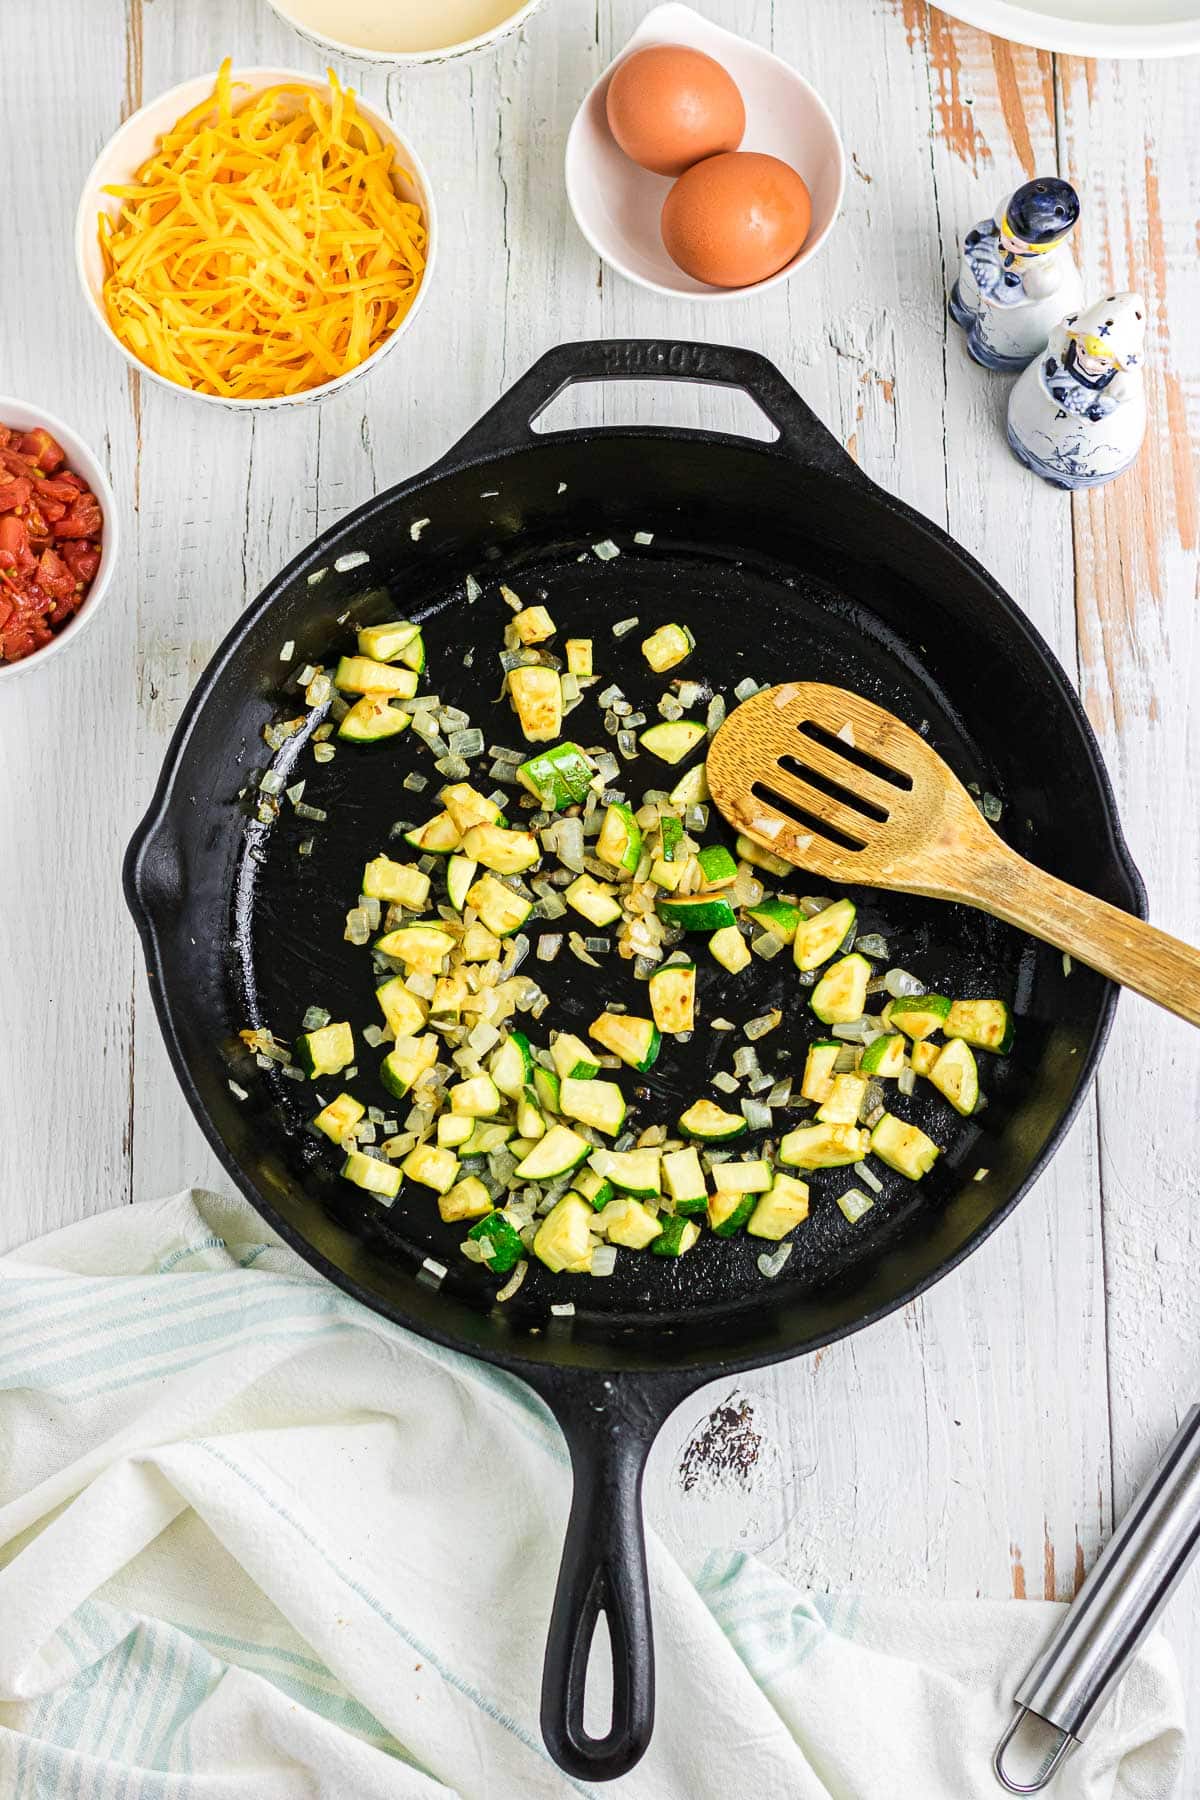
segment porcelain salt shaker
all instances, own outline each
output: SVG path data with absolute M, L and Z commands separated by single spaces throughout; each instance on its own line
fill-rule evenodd
M 1142 362 L 1146 310 L 1140 294 L 1125 293 L 1110 296 L 1062 320 L 1051 332 L 1045 353 L 1026 369 L 1011 389 L 1008 410 L 1008 439 L 1013 452 L 1027 468 L 1054 486 L 1070 490 L 1098 486 L 1121 474 L 1136 458 L 1146 430 L 1146 406 Z
M 949 299 L 950 316 L 966 331 L 968 352 L 977 362 L 993 370 L 1018 373 L 1045 348 L 1051 328 L 1067 313 L 1082 305 L 1082 286 L 1068 244 L 1080 213 L 1079 197 L 1069 183 L 1056 177 L 1041 177 L 1025 183 L 998 205 L 992 219 L 981 221 L 966 234 L 959 273 Z

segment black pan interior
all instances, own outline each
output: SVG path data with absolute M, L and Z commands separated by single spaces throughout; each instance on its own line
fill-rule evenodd
M 238 794 L 248 770 L 268 764 L 262 724 L 298 706 L 283 684 L 289 670 L 351 648 L 354 626 L 399 613 L 425 622 L 431 687 L 482 725 L 488 743 L 521 744 L 507 700 L 497 704 L 503 582 L 550 607 L 561 634 L 593 636 L 597 669 L 651 714 L 664 683 L 648 673 L 638 647 L 648 629 L 673 618 L 691 625 L 699 648 L 682 672 L 731 691 L 740 678 L 829 680 L 869 696 L 924 732 L 960 775 L 1003 800 L 1002 835 L 1031 860 L 1123 907 L 1140 908 L 1140 891 L 1117 831 L 1095 746 L 1059 670 L 1025 623 L 962 552 L 856 476 L 802 469 L 761 447 L 697 436 L 602 433 L 549 440 L 375 500 L 279 579 L 220 654 L 188 719 L 179 772 L 143 854 L 140 887 L 154 891 L 164 1024 L 194 1103 L 246 1190 L 371 1304 L 485 1352 L 583 1361 L 688 1363 L 721 1352 L 756 1358 L 810 1345 L 898 1302 L 962 1255 L 1028 1185 L 1074 1110 L 1105 1033 L 1113 990 L 1086 968 L 1065 972 L 1060 954 L 968 909 L 861 889 L 860 930 L 882 931 L 897 962 L 954 995 L 1002 994 L 1016 1002 L 1018 1037 L 1010 1059 L 983 1058 L 988 1107 L 977 1121 L 961 1121 L 924 1085 L 893 1109 L 929 1130 L 945 1151 L 931 1176 L 915 1186 L 892 1174 L 868 1217 L 851 1227 L 833 1201 L 852 1171 L 815 1173 L 811 1214 L 782 1276 L 767 1282 L 756 1267 L 762 1243 L 707 1237 L 680 1263 L 624 1252 L 611 1279 L 551 1277 L 535 1263 L 517 1298 L 497 1312 L 493 1281 L 457 1253 L 463 1228 L 442 1226 L 428 1189 L 407 1189 L 389 1212 L 337 1178 L 338 1153 L 306 1132 L 313 1092 L 229 1059 L 236 1029 L 260 1022 L 290 1040 L 310 1002 L 363 1026 L 375 1018 L 370 957 L 341 938 L 365 859 L 387 846 L 391 824 L 430 816 L 438 778 L 414 733 L 379 748 L 344 748 L 324 767 L 295 739 L 279 763 L 329 819 L 317 827 L 284 810 L 275 827 L 254 824 Z M 701 1024 L 689 1046 L 668 1042 L 649 1077 L 620 1076 L 643 1124 L 676 1117 L 744 1039 L 708 1030 L 708 1020 L 783 1008 L 784 1025 L 760 1046 L 764 1066 L 798 1073 L 816 1026 L 787 955 L 729 978 L 699 942 Z M 579 1030 L 613 997 L 639 1011 L 640 986 L 614 954 L 599 975 L 563 953 L 553 965 L 528 964 L 554 997 L 544 1021 Z M 570 716 L 565 731 L 586 745 L 612 746 L 593 696 Z M 630 765 L 627 792 L 671 784 L 671 774 L 645 754 Z M 360 1039 L 358 1096 L 394 1111 Z M 621 556 L 601 562 L 589 547 L 605 537 L 618 541 Z M 449 1267 L 440 1290 L 420 1268 L 427 1256 Z M 424 796 L 402 787 L 410 769 L 431 776 Z M 641 626 L 618 643 L 611 624 L 636 613 Z M 574 1301 L 574 1320 L 549 1320 L 550 1301 Z M 339 573 L 336 560 L 359 550 L 371 561 Z M 231 1072 L 252 1094 L 239 1104 L 226 1085 Z M 485 591 L 470 605 L 463 586 L 470 571 Z M 805 894 L 821 885 L 798 874 L 791 888 Z

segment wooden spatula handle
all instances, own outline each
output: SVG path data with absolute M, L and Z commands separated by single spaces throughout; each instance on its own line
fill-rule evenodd
M 1068 952 L 1071 956 L 1200 1027 L 1200 951 L 1153 926 L 1048 874 L 999 844 L 972 861 L 970 902 Z

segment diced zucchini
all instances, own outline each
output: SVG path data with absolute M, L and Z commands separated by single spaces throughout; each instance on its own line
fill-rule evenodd
M 599 1149 L 592 1152 L 589 1163 L 594 1172 L 611 1182 L 614 1188 L 640 1198 L 657 1198 L 661 1193 L 661 1153 L 653 1147 L 620 1152 Z
M 528 1038 L 521 1031 L 511 1031 L 492 1054 L 489 1064 L 489 1071 L 496 1086 L 502 1094 L 513 1100 L 519 1099 L 532 1079 L 534 1066 Z
M 836 1060 L 843 1046 L 838 1040 L 818 1040 L 811 1045 L 808 1051 L 800 1091 L 802 1098 L 820 1103 L 827 1100 L 832 1090 Z
M 918 1180 L 931 1168 L 939 1153 L 939 1147 L 918 1127 L 906 1123 L 886 1112 L 870 1133 L 870 1149 L 882 1161 L 897 1172 L 911 1180 Z
M 954 1038 L 949 1041 L 941 1051 L 927 1078 L 961 1115 L 969 1116 L 976 1110 L 979 1099 L 979 1083 L 977 1063 L 970 1045 L 964 1039 Z
M 340 739 L 355 743 L 369 743 L 381 741 L 397 736 L 411 724 L 410 714 L 392 705 L 389 696 L 380 694 L 366 694 L 354 703 L 339 724 L 337 734 Z
M 677 1215 L 660 1218 L 660 1234 L 651 1242 L 651 1254 L 672 1257 L 679 1257 L 691 1249 L 700 1237 L 700 1227 L 694 1220 Z
M 376 941 L 374 947 L 379 953 L 400 962 L 409 970 L 427 974 L 436 974 L 454 947 L 455 938 L 431 923 L 415 922 L 387 933 Z
M 439 797 L 461 837 L 474 827 L 484 825 L 500 825 L 503 815 L 498 804 L 479 792 L 468 782 L 449 784 L 441 790 Z
M 502 948 L 501 940 L 486 926 L 476 919 L 465 931 L 460 941 L 460 952 L 463 962 L 491 962 L 499 956 Z
M 951 1001 L 945 996 L 925 994 L 899 997 L 891 1001 L 889 1011 L 889 1023 L 913 1040 L 923 1040 L 933 1032 L 944 1027 L 951 1010 Z
M 489 869 L 501 874 L 517 874 L 535 865 L 540 859 L 541 852 L 537 839 L 532 833 L 490 825 L 477 825 L 463 833 L 462 852 Z
M 460 1023 L 462 1007 L 470 992 L 465 975 L 460 968 L 450 974 L 438 977 L 430 1004 L 429 1017 L 430 1023 L 442 1027 L 449 1027 Z
M 337 1073 L 354 1062 L 355 1054 L 353 1031 L 348 1021 L 328 1024 L 311 1032 L 302 1034 L 295 1040 L 294 1055 L 296 1063 L 313 1079 Z
M 702 761 L 684 774 L 669 793 L 669 804 L 682 812 L 693 806 L 707 803 L 711 798 L 708 786 L 705 766 Z
M 538 1105 L 535 1091 L 531 1084 L 517 1100 L 517 1127 L 521 1136 L 532 1143 L 546 1134 L 547 1123 Z
M 431 886 L 429 877 L 413 865 L 394 862 L 385 855 L 380 855 L 365 865 L 361 889 L 363 896 L 402 905 L 413 911 L 421 911 L 427 903 Z
M 727 849 L 722 845 L 710 845 L 702 848 L 697 855 L 703 877 L 701 891 L 710 892 L 730 886 L 737 880 L 737 864 Z
M 622 1244 L 629 1250 L 643 1250 L 657 1238 L 662 1230 L 662 1224 L 648 1206 L 643 1206 L 640 1200 L 634 1200 L 623 1197 L 610 1201 L 603 1211 L 604 1233 L 610 1244 Z
M 653 1020 L 633 1015 L 604 1012 L 588 1027 L 589 1035 L 628 1066 L 639 1072 L 647 1072 L 657 1060 L 661 1046 L 661 1034 Z
M 902 1034 L 894 1032 L 879 1035 L 864 1048 L 859 1066 L 863 1073 L 883 1078 L 896 1078 L 905 1065 L 906 1055 L 906 1041 Z
M 483 1265 L 496 1275 L 508 1275 L 524 1255 L 524 1246 L 518 1231 L 503 1212 L 493 1211 L 478 1221 L 468 1232 L 468 1237 L 479 1243 L 484 1251 Z
M 439 1041 L 435 1033 L 426 1033 L 422 1035 L 398 1039 L 394 1047 L 383 1060 L 380 1067 L 380 1079 L 385 1088 L 397 1098 L 404 1098 L 423 1073 L 438 1061 Z
M 748 1130 L 744 1116 L 727 1112 L 706 1098 L 697 1101 L 681 1115 L 678 1121 L 679 1128 L 686 1136 L 706 1142 L 727 1142 L 742 1135 Z
M 563 892 L 563 899 L 597 928 L 602 928 L 621 918 L 622 908 L 613 888 L 594 879 L 591 875 L 585 873 L 576 877 Z
M 1008 1054 L 1015 1034 L 1011 1009 L 1001 1000 L 986 999 L 981 1000 L 957 1000 L 952 1003 L 943 1027 L 945 1037 L 961 1040 L 977 1048 L 985 1049 L 997 1054 Z
M 552 1126 L 518 1165 L 515 1172 L 521 1179 L 531 1181 L 545 1181 L 570 1172 L 587 1158 L 592 1148 L 588 1141 L 568 1127 L 557 1124 Z
M 554 1273 L 586 1273 L 590 1270 L 595 1240 L 591 1229 L 592 1209 L 578 1193 L 568 1191 L 542 1220 L 533 1242 L 533 1253 Z
M 575 1179 L 575 1188 L 589 1203 L 595 1212 L 601 1211 L 613 1197 L 615 1190 L 611 1182 L 600 1176 L 591 1168 L 581 1169 Z
M 551 1045 L 551 1052 L 557 1074 L 561 1080 L 571 1078 L 582 1080 L 591 1079 L 599 1075 L 599 1065 L 595 1059 L 595 1053 L 576 1036 L 570 1033 L 559 1033 Z M 560 1109 L 557 1102 L 555 1109 Z
M 347 1092 L 342 1092 L 313 1118 L 312 1124 L 334 1143 L 341 1144 L 344 1138 L 365 1115 L 366 1107 Z
M 596 772 L 594 763 L 576 743 L 563 742 L 544 752 L 539 752 L 518 767 L 516 776 L 546 810 L 558 811 L 585 800 Z
M 398 659 L 401 652 L 422 634 L 420 626 L 411 622 L 396 620 L 358 629 L 357 637 L 358 649 L 361 657 L 385 663 Z
M 661 1033 L 672 1034 L 691 1032 L 694 1028 L 696 969 L 694 963 L 672 963 L 655 969 L 647 983 L 654 1021 Z
M 343 1164 L 341 1174 L 347 1180 L 382 1199 L 392 1201 L 399 1191 L 402 1181 L 401 1169 L 390 1162 L 368 1156 L 358 1151 L 351 1151 Z
M 487 873 L 471 886 L 468 895 L 468 903 L 476 911 L 485 927 L 499 937 L 507 936 L 517 931 L 528 919 L 533 910 L 534 903 L 527 900 L 500 881 L 492 873 Z
M 446 865 L 447 892 L 449 904 L 461 913 L 465 909 L 469 890 L 475 879 L 478 866 L 475 860 L 463 854 L 455 853 L 450 856 Z
M 526 607 L 516 614 L 512 622 L 518 641 L 525 646 L 532 646 L 546 641 L 555 634 L 556 628 L 554 621 L 545 606 L 539 604 Z
M 796 1128 L 782 1137 L 777 1155 L 783 1164 L 804 1169 L 844 1166 L 863 1159 L 868 1149 L 868 1133 L 854 1126 L 814 1124 Z
M 735 925 L 736 921 L 734 910 L 728 899 L 722 895 L 702 895 L 682 897 L 669 897 L 665 895 L 656 902 L 656 910 L 664 923 L 681 929 L 712 933 Z
M 375 989 L 375 993 L 387 1024 L 396 1039 L 417 1035 L 424 1029 L 427 1013 L 426 1003 L 407 989 L 403 976 L 394 975 Z
M 493 1204 L 488 1190 L 477 1177 L 467 1176 L 458 1180 L 454 1185 L 438 1198 L 438 1210 L 443 1221 L 449 1223 L 484 1217 L 493 1212 Z
M 769 930 L 785 942 L 792 942 L 804 916 L 798 906 L 777 898 L 768 898 L 758 906 L 747 909 L 747 916 L 764 929 Z
M 526 740 L 532 742 L 553 741 L 559 737 L 562 721 L 562 696 L 560 679 L 557 670 L 538 664 L 514 668 L 508 675 L 509 694 Z
M 685 834 L 682 821 L 677 815 L 670 813 L 661 813 L 659 820 L 659 832 L 662 849 L 662 858 L 667 862 L 676 861 L 676 853 Z
M 942 1047 L 927 1041 L 919 1040 L 912 1043 L 910 1054 L 911 1065 L 917 1075 L 928 1077 L 940 1056 Z
M 629 873 L 636 871 L 642 851 L 643 835 L 631 807 L 624 803 L 610 803 L 607 807 L 596 844 L 596 857 L 613 867 Z
M 677 624 L 666 624 L 659 628 L 641 643 L 642 652 L 651 669 L 656 673 L 664 673 L 686 659 L 695 648 L 695 641 L 691 632 L 684 626 Z
M 559 1075 L 554 1071 L 539 1064 L 534 1067 L 533 1084 L 541 1110 L 553 1113 L 559 1111 L 561 1083 Z
M 849 1023 L 862 1017 L 872 971 L 870 963 L 861 955 L 852 953 L 831 965 L 814 988 L 810 1000 L 811 1009 L 819 1020 L 828 1025 Z
M 474 1118 L 493 1118 L 501 1109 L 501 1095 L 496 1083 L 490 1074 L 481 1073 L 449 1088 L 448 1095 L 452 1112 Z
M 682 862 L 666 862 L 656 857 L 652 862 L 649 874 L 650 881 L 669 892 L 673 891 L 680 883 L 686 864 Z
M 404 840 L 412 847 L 425 854 L 446 855 L 459 850 L 461 840 L 459 831 L 450 813 L 445 811 L 436 815 L 424 825 L 404 834 Z
M 715 1235 L 722 1237 L 732 1237 L 746 1224 L 755 1210 L 756 1196 L 754 1192 L 747 1192 L 729 1188 L 724 1189 L 718 1188 L 709 1200 L 707 1210 L 708 1222 Z
M 577 677 L 591 677 L 593 673 L 593 651 L 591 638 L 575 638 L 566 640 L 567 669 L 569 673 Z
M 343 656 L 339 661 L 333 678 L 334 684 L 340 691 L 364 695 L 368 694 L 411 699 L 417 692 L 418 677 L 415 671 L 402 667 L 398 667 L 363 656 Z
M 562 1081 L 560 1092 L 561 1109 L 563 1116 L 587 1125 L 611 1137 L 619 1136 L 626 1114 L 626 1103 L 620 1087 L 614 1082 L 597 1079 L 578 1080 L 567 1078 Z
M 431 1188 L 440 1195 L 446 1194 L 458 1179 L 460 1170 L 459 1160 L 451 1150 L 427 1143 L 415 1147 L 404 1160 L 401 1166 L 404 1175 L 413 1181 Z
M 512 1142 L 515 1128 L 509 1123 L 479 1120 L 475 1122 L 471 1135 L 462 1148 L 462 1157 L 486 1156 L 504 1148 Z
M 437 1119 L 436 1128 L 436 1141 L 441 1148 L 459 1149 L 469 1141 L 475 1129 L 475 1120 L 471 1117 L 461 1114 L 443 1112 Z
M 736 851 L 739 858 L 765 871 L 778 875 L 795 875 L 795 868 L 776 854 L 762 848 L 751 839 L 740 834 L 736 838 Z
M 833 956 L 853 929 L 856 921 L 856 908 L 849 899 L 841 899 L 798 924 L 793 940 L 795 966 L 802 971 L 813 971 Z
M 707 1187 L 697 1151 L 691 1145 L 682 1149 L 664 1154 L 662 1158 L 662 1177 L 666 1192 L 674 1202 L 676 1214 L 687 1215 L 706 1211 L 708 1199 Z
M 772 1169 L 768 1162 L 762 1159 L 716 1162 L 712 1171 L 714 1182 L 717 1189 L 742 1193 L 764 1193 L 772 1184 Z
M 647 750 L 661 760 L 673 766 L 683 760 L 708 736 L 705 725 L 695 720 L 680 719 L 675 721 L 666 721 L 646 728 L 639 733 L 638 742 Z
M 750 1235 L 778 1242 L 788 1235 L 793 1228 L 807 1219 L 809 1210 L 809 1189 L 807 1183 L 782 1173 L 777 1173 L 771 1188 L 760 1198 L 747 1222 L 746 1229 Z
M 815 1115 L 818 1122 L 830 1125 L 856 1125 L 867 1086 L 867 1078 L 861 1074 L 851 1073 L 834 1074 L 830 1093 Z
M 752 961 L 751 953 L 736 924 L 731 924 L 715 932 L 709 940 L 709 949 L 714 958 L 731 974 L 737 974 Z

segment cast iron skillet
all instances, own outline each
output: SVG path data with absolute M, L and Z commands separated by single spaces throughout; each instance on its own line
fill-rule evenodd
M 811 1215 L 780 1278 L 762 1278 L 753 1241 L 705 1241 L 679 1263 L 625 1253 L 612 1279 L 551 1278 L 536 1264 L 513 1302 L 494 1308 L 495 1281 L 457 1253 L 461 1229 L 441 1226 L 426 1189 L 384 1211 L 336 1176 L 336 1157 L 303 1131 L 312 1091 L 265 1077 L 235 1053 L 238 1028 L 264 1022 L 289 1039 L 311 1001 L 364 1024 L 373 1016 L 366 956 L 341 942 L 363 861 L 384 846 L 391 821 L 429 817 L 434 803 L 401 787 L 403 773 L 429 765 L 414 735 L 317 766 L 299 738 L 279 758 L 308 777 L 305 799 L 329 810 L 327 823 L 256 823 L 238 790 L 266 761 L 262 725 L 299 707 L 280 684 L 304 660 L 329 662 L 357 624 L 400 613 L 427 621 L 431 684 L 505 744 L 519 737 L 507 704 L 496 705 L 501 580 L 548 602 L 564 633 L 594 635 L 599 670 L 652 699 L 636 631 L 618 644 L 609 625 L 635 612 L 645 628 L 680 617 L 695 630 L 700 649 L 687 670 L 730 689 L 741 677 L 832 680 L 870 695 L 925 731 L 963 778 L 1001 796 L 1006 836 L 1037 864 L 1129 911 L 1144 913 L 1144 893 L 1121 836 L 1108 781 L 1082 707 L 1044 641 L 988 574 L 942 532 L 868 481 L 770 363 L 743 350 L 698 344 L 621 341 L 565 345 L 544 356 L 437 466 L 367 503 L 298 557 L 249 608 L 211 662 L 180 720 L 150 809 L 129 849 L 124 876 L 169 1054 L 193 1110 L 232 1179 L 286 1240 L 320 1272 L 395 1323 L 517 1373 L 548 1402 L 570 1443 L 576 1486 L 546 1654 L 541 1727 L 561 1767 L 588 1780 L 619 1776 L 643 1754 L 652 1729 L 655 1684 L 639 1485 L 656 1430 L 683 1397 L 709 1380 L 809 1350 L 882 1317 L 951 1269 L 1016 1205 L 1065 1132 L 1090 1080 L 1110 1025 L 1117 989 L 1083 967 L 1066 977 L 1059 954 L 976 914 L 932 902 L 863 891 L 859 929 L 885 929 L 892 956 L 947 992 L 1013 995 L 1019 1017 L 1013 1056 L 987 1060 L 988 1109 L 979 1121 L 948 1123 L 948 1108 L 929 1094 L 893 1102 L 946 1147 L 934 1173 L 918 1186 L 893 1178 L 866 1220 L 850 1228 L 832 1201 L 845 1174 L 817 1174 Z M 535 434 L 531 422 L 569 382 L 632 377 L 716 382 L 747 390 L 779 431 L 771 445 L 700 431 L 610 428 Z M 785 1008 L 774 1049 L 799 1057 L 814 1028 L 786 956 L 732 983 L 713 963 L 701 976 L 702 1019 Z M 643 1118 L 667 1118 L 731 1058 L 731 1040 L 702 1026 L 686 1049 L 672 1043 L 649 1079 Z M 564 954 L 545 976 L 556 1003 L 546 1021 L 582 1028 L 610 997 L 638 998 L 627 964 L 593 972 Z M 615 1677 L 611 1728 L 598 1739 L 582 1723 L 588 1649 L 599 1613 L 607 1614 Z M 605 742 L 594 702 L 571 717 L 570 736 Z M 360 1043 L 359 1096 L 388 1105 Z M 639 794 L 663 777 L 642 757 L 627 784 Z M 574 1319 L 548 1319 L 549 1299 L 575 1301 Z M 588 547 L 613 537 L 623 554 L 604 563 Z M 430 1254 L 450 1269 L 440 1286 L 421 1265 Z M 357 550 L 371 562 L 339 572 L 336 561 Z M 469 571 L 485 586 L 474 605 L 463 591 Z M 229 1089 L 231 1072 L 252 1092 L 244 1104 Z

